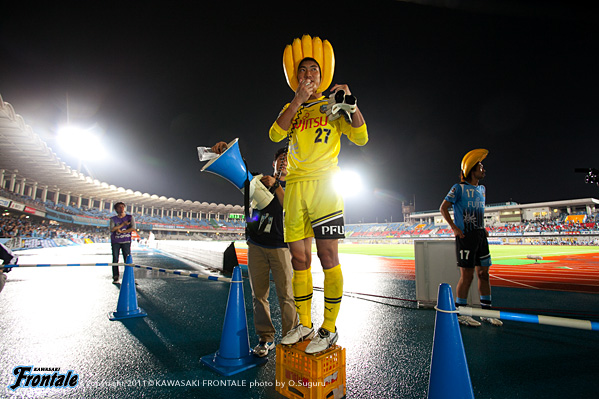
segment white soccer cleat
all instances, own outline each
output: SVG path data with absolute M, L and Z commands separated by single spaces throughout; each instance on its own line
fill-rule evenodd
M 338 333 L 335 327 L 335 332 L 331 332 L 323 328 L 320 328 L 317 335 L 315 336 L 307 346 L 305 350 L 305 354 L 314 354 L 325 351 L 331 347 L 337 342 L 338 338 Z
M 461 315 L 463 316 L 458 316 L 458 320 L 460 324 L 473 327 L 477 327 L 481 326 L 481 323 L 469 316 L 465 316 Z
M 253 350 L 254 355 L 255 355 L 259 357 L 264 357 L 268 355 L 269 351 L 275 348 L 275 346 L 274 342 L 266 342 L 260 341 L 259 343 Z
M 482 317 L 481 316 L 481 321 L 488 323 L 494 326 L 502 326 L 503 324 L 504 323 L 500 320 L 496 318 Z
M 312 338 L 314 335 L 314 329 L 303 326 L 300 322 L 296 327 L 289 331 L 281 341 L 281 344 L 286 345 L 293 345 L 299 342 Z

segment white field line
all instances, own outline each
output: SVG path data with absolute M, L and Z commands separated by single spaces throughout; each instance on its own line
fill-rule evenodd
M 521 271 L 523 270 L 503 269 L 493 269 L 489 271 L 497 274 L 506 275 L 521 275 L 526 276 L 526 275 L 549 276 L 555 276 L 574 277 L 576 276 L 593 278 L 597 279 L 599 274 L 591 272 L 582 272 L 575 270 L 571 269 L 549 270 L 529 270 Z
M 501 275 L 505 278 L 514 278 L 518 279 L 520 278 L 524 279 L 529 280 L 533 279 L 533 281 L 546 282 L 563 282 L 565 283 L 569 281 L 588 281 L 596 283 L 592 285 L 597 285 L 597 278 L 583 278 L 571 277 L 551 276 L 533 276 L 511 275 Z M 534 277 L 540 278 L 538 280 L 534 280 Z M 496 278 L 500 278 L 501 277 L 493 276 Z
M 535 289 L 540 289 L 540 288 L 530 285 L 515 281 L 499 277 L 495 276 L 492 274 L 489 275 L 492 277 L 501 280 L 506 281 L 511 283 L 520 285 Z
M 514 257 L 518 258 L 523 257 L 521 258 L 527 259 L 526 256 L 529 255 L 536 255 L 546 257 L 544 256 L 549 256 L 570 255 L 586 255 L 590 253 L 594 253 L 596 252 L 582 253 L 584 254 L 572 252 L 567 251 L 565 252 L 558 252 L 546 253 L 538 254 L 532 253 L 524 255 L 512 255 L 496 256 L 492 256 L 492 259 L 499 259 L 514 258 Z

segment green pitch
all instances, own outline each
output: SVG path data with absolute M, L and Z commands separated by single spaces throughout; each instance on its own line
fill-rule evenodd
M 511 259 L 515 259 L 526 258 L 527 255 L 536 255 L 544 257 L 552 256 L 594 253 L 599 253 L 599 247 L 595 246 L 540 246 L 518 245 L 490 245 L 493 260 L 497 261 L 502 260 L 507 261 Z M 339 244 L 339 253 L 371 255 L 390 257 L 395 257 L 405 259 L 414 259 L 414 245 L 406 244 Z

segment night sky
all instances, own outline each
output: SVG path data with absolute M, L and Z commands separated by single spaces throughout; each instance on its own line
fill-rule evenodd
M 527 203 L 599 196 L 599 187 L 584 183 L 584 174 L 574 173 L 575 168 L 599 168 L 599 85 L 598 26 L 591 11 L 569 1 L 423 1 L 408 2 L 388 1 L 288 3 L 284 6 L 229 2 L 207 5 L 200 1 L 146 2 L 48 2 L 31 5 L 4 4 L 0 18 L 0 94 L 65 162 L 76 168 L 77 160 L 61 151 L 56 142 L 57 127 L 68 123 L 99 129 L 110 156 L 102 162 L 83 161 L 88 171 L 100 181 L 147 193 L 205 202 L 242 204 L 242 193 L 222 178 L 201 171 L 195 147 L 240 138 L 240 148 L 252 172 L 272 172 L 272 156 L 280 145 L 269 140 L 268 130 L 284 104 L 294 97 L 283 76 L 282 57 L 284 46 L 304 33 L 330 40 L 336 55 L 335 83 L 348 83 L 367 122 L 370 142 L 361 148 L 343 139 L 339 166 L 360 172 L 365 186 L 361 195 L 346 200 L 346 223 L 401 220 L 401 201 L 416 202 L 416 211 L 437 209 L 452 184 L 458 181 L 461 157 L 472 148 L 487 148 L 487 203 L 510 202 Z M 453 9 L 434 4 L 452 3 Z

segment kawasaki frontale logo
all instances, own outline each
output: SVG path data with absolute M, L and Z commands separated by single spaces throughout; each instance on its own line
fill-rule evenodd
M 60 368 L 51 368 L 27 366 L 19 366 L 14 368 L 13 373 L 15 380 L 13 384 L 7 387 L 14 391 L 19 388 L 73 388 L 77 386 L 79 382 L 79 375 L 70 370 L 65 374 L 60 374 Z M 38 374 L 34 372 L 51 372 L 49 373 Z

